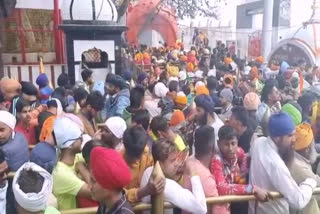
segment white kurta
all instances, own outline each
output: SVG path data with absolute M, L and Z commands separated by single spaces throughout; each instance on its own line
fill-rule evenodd
M 171 179 L 166 178 L 166 182 L 164 192 L 164 197 L 165 201 L 171 203 L 175 206 L 185 211 L 195 214 L 207 214 L 207 209 L 206 200 L 204 192 L 199 175 L 191 177 L 192 192 L 180 186 L 178 183 Z M 153 167 L 148 167 L 145 171 L 142 177 L 140 187 L 145 187 L 148 182 L 153 170 Z M 146 203 L 150 203 L 150 196 L 146 196 L 141 200 Z M 164 211 L 166 214 L 173 213 L 172 209 Z
M 316 186 L 316 181 L 308 178 L 298 186 L 292 177 L 286 165 L 278 153 L 277 147 L 271 138 L 262 137 L 258 139 L 252 144 L 251 153 L 250 182 L 252 184 L 267 190 L 280 192 L 285 198 L 270 201 L 265 203 L 258 203 L 257 210 L 255 210 L 255 201 L 249 202 L 249 213 L 252 214 L 256 213 L 261 214 L 289 214 L 289 206 L 296 209 L 302 209 L 307 205 L 311 198 L 313 191 Z

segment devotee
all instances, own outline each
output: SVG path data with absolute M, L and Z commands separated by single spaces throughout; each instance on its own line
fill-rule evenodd
M 117 214 L 134 214 L 134 213 L 130 204 L 127 200 L 124 193 L 122 189 L 130 183 L 131 179 L 131 174 L 129 168 L 119 153 L 114 150 L 100 147 L 97 147 L 92 150 L 90 157 L 90 161 L 91 175 L 92 185 L 91 189 L 93 198 L 100 203 L 97 213 L 98 214 L 112 213 Z
M 210 96 L 208 95 L 198 95 L 200 96 L 196 96 L 195 100 L 196 106 L 196 114 L 195 118 L 197 122 L 200 126 L 207 125 L 211 126 L 214 128 L 215 134 L 215 141 L 217 142 L 218 138 L 219 140 L 218 133 L 219 130 L 224 124 L 217 115 L 214 111 L 215 111 L 214 106 L 215 106 Z M 215 147 L 218 152 L 218 147 L 216 142 Z
M 292 103 L 288 103 L 286 104 L 282 107 L 281 111 L 285 112 L 290 116 L 291 116 L 292 119 L 296 126 L 300 124 L 301 124 L 302 120 L 302 116 L 300 111 L 301 107 L 300 108 L 299 104 L 295 103 L 296 104 Z
M 8 182 L 7 178 L 8 166 L 6 161 L 4 152 L 0 149 L 0 213 L 2 214 L 6 214 L 8 210 L 10 210 L 10 205 L 13 209 L 14 205 L 14 203 L 15 202 L 11 201 L 12 204 L 7 203 L 7 198 L 6 198 L 8 187 Z
M 150 116 L 147 110 L 143 109 L 139 110 L 133 115 L 131 123 L 131 126 L 136 126 L 134 125 L 142 126 L 146 132 L 147 131 L 149 130 L 150 119 Z
M 38 141 L 40 136 L 40 135 L 43 125 L 48 118 L 52 116 L 56 116 L 58 111 L 58 105 L 55 99 L 52 99 L 47 102 L 47 108 L 46 110 L 39 113 L 38 118 L 38 126 L 36 128 L 36 135 Z
M 170 127 L 167 120 L 163 117 L 159 116 L 154 118 L 153 118 L 150 125 L 150 128 L 152 132 L 152 136 L 154 139 L 152 140 L 156 141 L 163 138 L 168 140 L 174 143 L 179 151 L 184 151 L 188 149 L 183 140 L 179 134 L 174 132 L 172 128 L 170 128 Z
M 6 159 L 10 171 L 15 171 L 19 169 L 23 164 L 29 160 L 28 142 L 22 134 L 18 132 L 14 132 L 15 124 L 16 126 L 16 118 L 10 113 L 6 111 L 0 111 L 0 147 L 3 151 L 5 154 Z
M 251 139 L 255 128 L 250 124 L 249 115 L 247 111 L 244 107 L 238 106 L 237 106 L 232 109 L 232 113 L 229 119 L 228 124 L 235 129 L 238 137 L 238 145 L 247 153 L 249 152 L 250 148 Z
M 0 89 L 2 94 L 3 94 L 5 101 L 7 101 L 7 108 L 8 110 L 14 97 L 19 96 L 19 95 L 21 91 L 21 84 L 16 80 L 4 77 L 4 78 L 1 79 L 0 84 Z
M 320 186 L 320 177 L 312 171 L 312 164 L 316 161 L 317 155 L 313 143 L 314 142 L 312 129 L 310 125 L 306 123 L 302 123 L 296 127 L 296 134 L 295 132 L 296 140 L 294 145 L 295 151 L 296 151 L 294 155 L 295 157 L 292 161 L 288 166 L 290 172 L 292 177 L 298 185 L 308 178 L 312 178 L 317 182 L 317 186 Z M 313 197 L 308 204 L 301 212 L 305 214 L 315 214 L 320 212 L 317 201 Z M 293 210 L 290 210 L 290 214 L 294 212 Z M 294 211 L 297 213 L 299 211 Z
M 86 102 L 80 110 L 80 111 L 77 115 L 80 119 L 82 122 L 84 126 L 84 134 L 88 134 L 93 138 L 97 130 L 94 119 L 103 108 L 104 106 L 104 99 L 102 95 L 97 91 L 92 91 L 88 96 L 86 100 Z
M 16 202 L 17 212 L 19 214 L 30 214 L 34 213 L 49 214 L 59 214 L 60 212 L 53 207 L 47 205 L 53 187 L 53 183 L 52 176 L 44 169 L 34 163 L 28 162 L 19 168 L 14 177 L 13 182 L 13 190 Z
M 261 102 L 262 102 L 259 106 L 256 115 L 257 121 L 259 124 L 261 123 L 263 118 L 266 111 L 270 111 L 272 113 L 271 114 L 279 112 L 281 109 L 281 103 L 280 105 L 281 98 L 280 94 L 276 86 L 276 82 L 274 80 L 271 80 L 267 81 L 261 93 Z
M 231 110 L 233 106 L 232 105 L 233 97 L 233 93 L 231 89 L 225 88 L 220 93 L 220 103 L 222 107 L 222 109 L 220 117 L 223 121 L 225 121 L 229 119 L 232 113 Z
M 158 105 L 159 102 L 162 94 L 166 94 L 168 91 L 164 84 L 163 86 L 162 84 L 158 85 L 160 83 L 155 83 L 150 85 L 149 85 L 148 89 L 145 94 L 145 96 L 144 109 L 148 110 L 149 114 L 150 114 L 151 118 L 158 116 L 161 114 L 161 109 Z M 156 84 L 157 86 L 157 91 L 156 88 Z
M 207 79 L 207 88 L 209 89 L 209 93 L 214 103 L 218 106 L 222 105 L 220 103 L 219 97 L 217 92 L 217 88 L 219 84 L 219 83 L 215 77 L 211 76 L 210 75 Z
M 213 157 L 211 164 L 211 172 L 215 178 L 219 195 L 241 195 L 254 194 L 258 200 L 264 201 L 267 200 L 268 196 L 267 192 L 261 189 L 257 186 L 247 185 L 246 176 L 248 172 L 247 160 L 247 156 L 242 148 L 238 147 L 237 133 L 236 133 L 235 129 L 230 126 L 222 126 L 219 131 L 219 138 L 218 143 L 219 149 L 217 153 Z M 240 213 L 247 213 L 248 209 L 246 203 L 242 204 L 231 204 L 231 210 L 232 214 L 236 209 Z
M 164 190 L 164 200 L 171 203 L 176 207 L 181 209 L 184 211 L 196 214 L 203 214 L 207 213 L 207 209 L 204 191 L 201 182 L 200 177 L 195 173 L 195 169 L 190 166 L 187 161 L 185 174 L 186 174 L 190 177 L 191 181 L 192 192 L 186 189 L 181 186 L 177 182 L 180 178 L 182 173 L 181 169 L 184 163 L 185 156 L 180 157 L 181 152 L 177 149 L 176 145 L 171 142 L 167 140 L 161 140 L 153 145 L 152 152 L 154 161 L 159 161 L 160 166 L 166 178 Z M 141 188 L 145 187 L 147 185 L 153 171 L 153 167 L 149 167 L 144 173 L 141 182 Z M 150 202 L 150 196 L 148 196 L 143 198 L 142 202 Z M 172 210 L 170 210 L 165 213 L 172 213 Z
M 101 132 L 101 139 L 106 146 L 110 148 L 115 149 L 118 151 L 120 151 L 123 145 L 122 142 L 123 134 L 127 128 L 127 126 L 124 120 L 120 117 L 111 117 L 105 122 L 105 126 L 103 128 Z
M 40 103 L 42 104 L 46 104 L 50 97 L 53 91 L 54 90 L 50 87 L 48 78 L 46 74 L 44 73 L 43 73 L 39 75 L 36 80 L 36 84 L 38 85 L 40 90 L 39 89 L 40 95 Z
M 127 107 L 124 111 L 122 116 L 123 118 L 126 122 L 129 127 L 130 123 L 131 125 L 132 115 L 139 110 L 143 109 L 144 104 L 144 100 L 145 92 L 143 88 L 138 86 L 130 90 L 130 106 Z
M 283 112 L 282 112 L 271 115 L 268 127 L 270 135 L 268 138 L 262 137 L 255 141 L 251 148 L 250 182 L 250 183 L 271 191 L 275 191 L 280 192 L 283 196 L 283 198 L 273 200 L 268 202 L 262 203 L 249 202 L 249 213 L 269 213 L 282 214 L 289 213 L 289 206 L 295 209 L 302 209 L 308 204 L 312 196 L 313 191 L 316 186 L 316 182 L 314 179 L 308 178 L 298 185 L 291 176 L 287 166 L 291 162 L 294 155 L 293 147 L 295 140 L 295 126 L 290 116 Z
M 65 117 L 61 117 L 54 120 L 53 135 L 54 139 L 57 146 L 60 150 L 61 154 L 58 162 L 52 173 L 53 177 L 53 192 L 56 197 L 58 201 L 58 206 L 59 210 L 73 209 L 77 208 L 76 201 L 76 196 L 91 198 L 90 186 L 76 176 L 75 166 L 80 160 L 76 158 L 76 154 L 81 151 L 82 135 L 81 131 L 78 125 L 69 119 Z
M 22 98 L 19 98 L 16 104 L 16 108 L 17 118 L 18 119 L 17 124 L 15 128 L 15 131 L 20 133 L 24 136 L 28 143 L 28 145 L 32 145 L 36 144 L 36 129 L 34 125 L 30 124 L 31 118 L 31 107 L 30 103 Z
M 92 88 L 94 80 L 93 82 L 92 72 L 93 73 L 92 71 L 88 69 L 84 69 L 81 73 L 81 76 L 84 83 L 84 89 L 89 93 L 91 92 L 91 88 Z
M 121 76 L 110 74 L 112 75 L 108 75 L 107 80 L 106 78 L 107 89 L 109 96 L 109 97 L 106 101 L 104 111 L 102 111 L 102 119 L 105 120 L 111 117 L 118 116 L 122 117 L 121 116 L 123 115 L 123 111 L 130 105 L 130 92 L 128 88 L 126 88 L 126 84 L 122 77 Z
M 124 148 L 120 152 L 130 169 L 132 177 L 130 184 L 126 186 L 126 194 L 127 198 L 130 203 L 136 203 L 140 201 L 144 197 L 148 195 L 152 195 L 158 192 L 157 186 L 160 185 L 160 182 L 166 182 L 163 180 L 153 181 L 150 178 L 149 184 L 144 187 L 145 188 L 140 188 L 140 182 L 143 174 L 145 170 L 149 167 L 153 166 L 153 159 L 149 151 L 149 147 L 147 145 L 148 140 L 148 136 L 146 132 L 143 128 L 138 126 L 136 126 L 127 129 L 124 133 L 123 140 Z
M 256 114 L 258 107 L 261 103 L 259 96 L 255 93 L 254 92 L 250 92 L 246 94 L 243 101 L 243 105 L 247 110 L 249 113 L 250 118 L 253 118 L 251 119 L 256 120 Z
M 195 155 L 188 158 L 187 162 L 188 161 L 190 165 L 195 171 L 195 173 L 199 175 L 203 188 L 206 197 L 215 197 L 219 196 L 216 183 L 214 176 L 210 173 L 210 165 L 214 152 L 215 137 L 214 130 L 211 126 L 206 125 L 201 127 L 195 131 L 195 141 L 194 145 L 195 149 Z M 208 212 L 213 214 L 217 213 L 222 214 L 226 214 L 230 213 L 227 205 L 215 205 L 208 208 Z M 191 181 L 189 176 L 185 175 L 184 178 L 184 185 L 187 189 L 192 190 Z
M 21 81 L 21 87 L 22 85 L 21 92 L 22 92 L 21 97 L 25 100 L 29 102 L 33 108 L 37 106 L 37 101 L 38 91 L 36 87 L 33 83 L 29 82 L 27 82 Z
M 312 112 L 312 104 L 316 101 L 316 97 L 313 93 L 309 92 L 305 93 L 299 97 L 298 102 L 302 109 L 302 122 L 304 122 L 311 123 L 310 116 Z
M 75 114 L 79 113 L 80 109 L 84 107 L 86 103 L 87 98 L 89 94 L 84 88 L 80 87 L 74 90 L 74 97 L 76 104 L 76 108 L 75 106 L 74 112 Z
M 149 81 L 148 74 L 144 72 L 141 72 L 138 76 L 137 80 L 137 84 L 142 86 L 144 89 L 147 89 Z

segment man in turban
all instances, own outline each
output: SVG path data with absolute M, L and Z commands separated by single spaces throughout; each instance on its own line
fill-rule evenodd
M 56 214 L 61 213 L 53 207 L 47 205 L 50 196 L 53 188 L 53 183 L 51 174 L 44 169 L 32 162 L 28 162 L 19 168 L 14 177 L 12 186 L 16 202 L 17 212 L 19 214 L 45 213 Z
M 131 179 L 131 175 L 129 167 L 119 153 L 114 150 L 101 147 L 96 147 L 91 151 L 90 158 L 90 162 L 92 185 L 92 194 L 94 199 L 100 203 L 97 214 L 113 213 L 114 214 L 134 214 L 134 213 L 130 204 L 127 200 L 124 193 L 123 188 L 130 184 Z
M 6 78 L 2 78 L 0 82 L 0 89 L 2 94 L 3 94 L 5 101 L 11 102 L 13 98 L 19 95 L 21 90 L 21 85 L 17 80 L 11 79 L 4 77 Z
M 296 137 L 296 141 L 294 146 L 295 150 L 295 157 L 293 161 L 289 166 L 289 170 L 294 180 L 299 184 L 308 178 L 312 178 L 317 182 L 317 186 L 320 186 L 320 179 L 319 175 L 314 173 L 311 165 L 315 163 L 317 156 L 314 145 L 314 138 L 311 126 L 307 123 L 303 123 L 296 127 L 296 131 L 295 135 Z M 316 213 L 320 213 L 316 199 L 311 199 L 307 206 L 303 209 L 303 213 L 309 214 Z
M 102 142 L 103 140 L 104 145 L 110 148 L 115 149 L 119 151 L 122 147 L 123 146 L 122 141 L 123 135 L 125 131 L 127 128 L 126 122 L 120 117 L 110 117 L 105 123 L 105 125 L 102 130 L 101 137 Z
M 206 125 L 208 125 L 214 128 L 215 132 L 215 141 L 217 142 L 218 138 L 218 132 L 219 130 L 224 124 L 215 112 L 215 105 L 210 96 L 208 95 L 200 95 L 195 98 L 196 108 L 196 119 L 197 123 L 201 126 Z M 216 143 L 215 144 L 216 148 L 218 149 L 217 143 Z
M 270 137 L 267 138 L 263 137 L 255 141 L 251 148 L 250 181 L 252 185 L 256 185 L 264 189 L 268 189 L 270 191 L 275 191 L 279 192 L 283 195 L 283 199 L 278 199 L 265 203 L 261 203 L 249 202 L 250 208 L 249 213 L 271 213 L 280 214 L 289 213 L 289 206 L 295 209 L 302 209 L 308 204 L 312 196 L 314 189 L 317 184 L 315 180 L 311 178 L 304 179 L 298 186 L 288 169 L 288 165 L 291 164 L 294 157 L 294 152 L 293 148 L 295 141 L 295 125 L 290 116 L 287 113 L 282 112 L 271 115 L 268 126 Z

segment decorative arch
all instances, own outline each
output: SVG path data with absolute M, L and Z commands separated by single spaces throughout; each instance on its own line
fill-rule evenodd
M 170 9 L 165 6 L 158 6 L 160 0 L 140 0 L 138 4 L 131 8 L 129 8 L 127 19 L 127 27 L 128 25 L 127 38 L 129 45 L 138 45 L 138 39 L 139 35 L 143 30 L 147 29 L 151 29 L 156 31 L 160 33 L 165 41 L 169 46 L 174 46 L 176 42 L 177 38 L 177 22 L 176 18 L 175 13 L 172 9 Z

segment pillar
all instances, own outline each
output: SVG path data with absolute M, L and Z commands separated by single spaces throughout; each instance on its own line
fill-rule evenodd
M 261 43 L 262 49 L 262 56 L 266 59 L 267 59 L 269 54 L 270 54 L 272 46 L 272 34 L 273 14 L 273 10 L 274 0 L 264 0 L 264 10 L 263 21 L 262 40 L 262 45 Z

